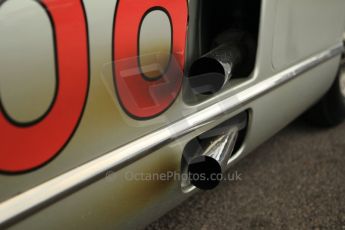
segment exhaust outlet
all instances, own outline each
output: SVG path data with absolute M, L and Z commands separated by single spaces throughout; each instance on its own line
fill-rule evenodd
M 190 180 L 191 184 L 200 189 L 205 190 L 209 190 L 213 189 L 218 186 L 225 172 L 227 164 L 230 158 L 234 148 L 238 135 L 238 129 L 233 129 L 213 140 L 210 143 L 203 154 L 194 158 L 189 162 L 188 169 L 188 173 L 191 179 Z
M 234 156 L 235 152 L 243 142 L 245 129 L 247 127 L 248 115 L 246 112 L 238 115 L 213 129 L 202 134 L 189 142 L 186 146 L 183 154 L 182 169 L 181 168 L 182 173 L 188 175 L 188 181 L 182 182 L 182 189 L 185 191 L 189 191 L 193 186 L 202 190 L 211 190 L 218 186 L 223 179 L 227 169 L 230 159 Z
M 194 94 L 209 95 L 213 94 L 221 90 L 224 86 L 231 78 L 233 74 L 234 68 L 242 62 L 242 50 L 240 46 L 233 43 L 228 43 L 226 44 L 222 44 L 210 52 L 206 54 L 194 62 L 191 66 L 188 74 L 189 82 L 191 89 Z

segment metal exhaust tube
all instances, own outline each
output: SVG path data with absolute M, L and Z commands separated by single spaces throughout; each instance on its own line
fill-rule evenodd
M 188 164 L 188 174 L 190 178 L 190 183 L 196 187 L 203 190 L 209 190 L 213 189 L 218 186 L 218 185 L 223 178 L 226 168 L 228 162 L 233 152 L 237 140 L 238 134 L 238 130 L 236 126 L 221 135 L 211 140 L 202 155 L 194 157 Z
M 196 188 L 203 190 L 210 190 L 214 188 L 222 181 L 227 170 L 230 162 L 236 154 L 238 154 L 244 141 L 248 125 L 249 117 L 248 111 L 245 111 L 225 121 L 212 129 L 205 132 L 194 138 L 187 143 L 184 149 L 181 161 L 181 173 L 182 175 L 181 188 L 184 193 L 188 193 Z
M 197 60 L 191 65 L 188 76 L 191 89 L 194 94 L 209 95 L 213 94 L 217 92 L 223 88 L 225 84 L 229 81 L 232 76 L 234 68 L 243 61 L 242 50 L 240 46 L 233 43 L 225 43 L 227 44 L 222 44 L 210 52 L 206 54 Z

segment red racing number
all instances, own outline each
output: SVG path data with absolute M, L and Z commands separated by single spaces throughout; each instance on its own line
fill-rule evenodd
M 29 124 L 23 125 L 13 122 L 6 115 L 5 110 L 0 100 L 0 130 L 1 134 L 0 145 L 0 171 L 9 172 L 19 172 L 32 169 L 40 166 L 48 161 L 58 154 L 68 142 L 75 130 L 78 124 L 83 112 L 87 96 L 89 80 L 88 51 L 88 39 L 86 18 L 82 0 L 45 0 L 38 3 L 46 10 L 48 16 L 51 21 L 54 36 L 56 64 L 57 88 L 55 99 L 49 111 L 42 120 Z
M 158 116 L 171 106 L 178 95 L 182 85 L 185 56 L 185 51 L 188 11 L 187 0 L 118 0 L 114 20 L 113 42 L 114 80 L 119 102 L 128 115 L 137 119 L 147 119 Z M 0 171 L 7 172 L 21 172 L 33 169 L 46 163 L 59 153 L 70 140 L 78 125 L 83 113 L 89 88 L 89 60 L 87 22 L 84 6 L 82 0 L 44 0 L 36 2 L 45 9 L 52 26 L 55 47 L 56 91 L 53 102 L 49 110 L 42 118 L 27 124 L 21 124 L 13 120 L 7 113 L 0 99 Z M 152 59 L 152 55 L 147 58 L 140 54 L 141 31 L 143 26 L 145 17 L 153 11 L 159 12 L 168 19 L 170 30 L 170 42 L 167 63 L 163 71 Z M 146 32 L 146 41 L 151 41 L 150 36 Z M 148 51 L 144 46 L 145 56 Z M 155 60 L 163 59 L 157 56 Z M 153 71 L 147 69 L 153 68 Z
M 137 119 L 147 119 L 158 116 L 166 110 L 174 101 L 178 95 L 182 84 L 185 55 L 186 33 L 187 29 L 188 9 L 187 0 L 119 0 L 115 14 L 113 55 L 114 63 L 114 75 L 117 94 L 121 105 L 128 115 Z M 170 60 L 168 65 L 164 72 L 158 78 L 147 78 L 141 68 L 139 47 L 140 33 L 143 20 L 148 13 L 155 10 L 164 12 L 169 18 L 171 29 L 171 43 Z

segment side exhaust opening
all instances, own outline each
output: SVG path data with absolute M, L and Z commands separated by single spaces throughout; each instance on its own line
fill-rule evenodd
M 203 190 L 211 190 L 218 186 L 226 172 L 228 164 L 232 157 L 234 157 L 238 150 L 238 146 L 243 145 L 243 134 L 246 130 L 248 121 L 248 115 L 246 111 L 229 120 L 209 131 L 202 134 L 188 143 L 185 148 L 181 164 L 181 173 L 183 174 L 182 178 L 186 178 L 181 185 L 183 191 L 186 192 L 191 189 L 196 188 Z
M 188 77 L 189 77 L 189 83 L 192 90 L 194 94 L 210 95 L 216 93 L 222 88 L 226 81 L 225 71 L 226 71 L 221 63 L 214 59 L 209 57 L 203 57 L 194 62 L 190 69 Z
M 244 71 L 248 71 L 249 61 L 252 61 L 249 54 L 247 44 L 242 41 L 242 39 L 247 38 L 244 34 L 230 31 L 220 37 L 213 43 L 217 47 L 204 55 L 191 64 L 187 77 L 188 77 L 189 86 L 194 95 L 210 95 L 218 92 L 229 82 L 232 77 L 241 76 Z
M 231 86 L 236 86 L 248 80 L 254 70 L 257 50 L 261 7 L 261 0 L 242 0 L 224 1 L 190 0 L 189 15 L 189 20 L 186 63 L 185 68 L 187 77 L 183 87 L 183 98 L 186 103 L 194 105 L 204 101 L 208 99 L 218 92 L 229 90 Z M 219 70 L 222 65 L 223 71 Z
M 211 157 L 207 156 L 200 156 L 193 159 L 189 162 L 188 168 L 188 172 L 190 176 L 190 180 L 191 184 L 200 189 L 205 190 L 209 190 L 213 189 L 219 185 L 220 181 L 213 177 L 223 174 L 222 173 L 222 169 L 218 161 Z M 204 178 L 198 178 L 198 176 L 204 174 Z
M 234 72 L 242 63 L 244 50 L 242 45 L 238 44 L 234 43 L 221 43 L 214 49 L 200 58 L 195 61 L 191 66 L 188 75 L 189 85 L 192 90 L 194 94 L 210 95 L 215 93 L 219 91 L 223 88 L 225 84 L 229 82 Z

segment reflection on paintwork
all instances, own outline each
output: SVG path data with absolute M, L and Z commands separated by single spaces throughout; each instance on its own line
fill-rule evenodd
M 340 85 L 342 94 L 345 98 L 345 69 L 344 67 L 339 71 L 341 71 L 340 76 Z

